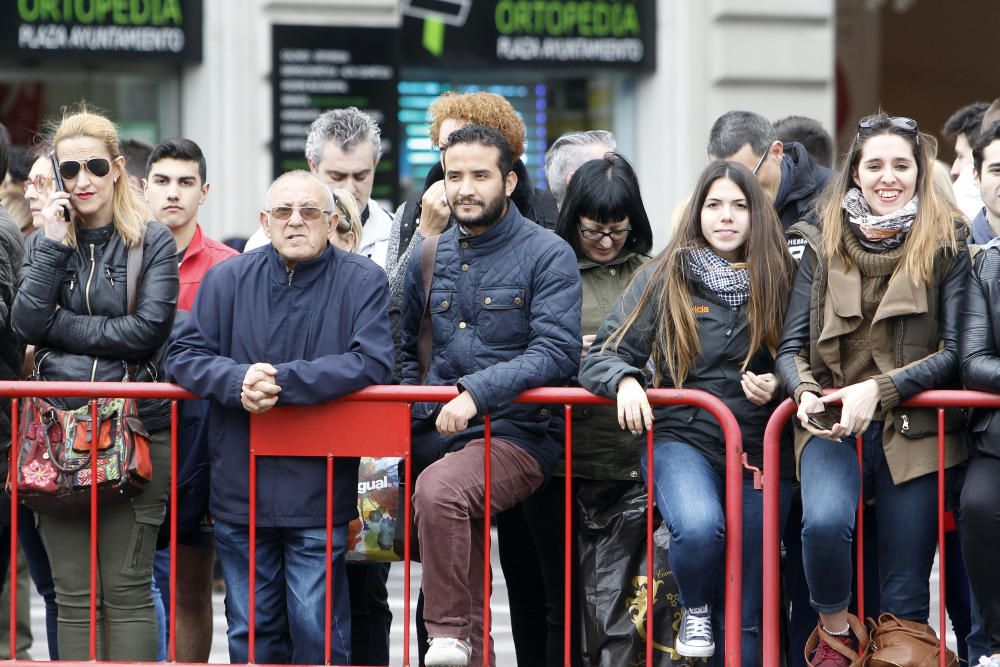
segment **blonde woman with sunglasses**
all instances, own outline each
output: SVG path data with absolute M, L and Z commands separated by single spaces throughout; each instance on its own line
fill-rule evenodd
M 853 143 L 824 195 L 820 229 L 802 223 L 791 228 L 809 242 L 791 295 L 777 360 L 777 374 L 798 405 L 795 451 L 803 504 L 802 543 L 805 574 L 819 624 L 806 646 L 806 661 L 815 666 L 849 665 L 864 654 L 867 639 L 864 627 L 850 613 L 852 576 L 851 547 L 859 496 L 873 502 L 879 528 L 877 544 L 881 609 L 865 610 L 873 616 L 889 611 L 905 621 L 926 625 L 929 611 L 929 580 L 936 543 L 937 411 L 899 407 L 902 402 L 921 391 L 957 384 L 959 312 L 970 263 L 966 248 L 967 227 L 960 212 L 933 187 L 934 139 L 918 130 L 915 120 L 879 114 L 861 119 Z M 946 467 L 954 466 L 966 458 L 959 415 L 948 414 L 945 438 Z M 854 444 L 860 435 L 863 444 L 861 465 Z
M 330 243 L 347 252 L 356 252 L 362 247 L 363 239 L 363 228 L 356 200 L 349 191 L 342 189 L 332 189 L 335 205 L 335 209 L 332 219 Z
M 128 185 L 116 126 L 104 116 L 84 110 L 64 116 L 53 134 L 53 155 L 58 177 L 39 212 L 43 228 L 28 240 L 22 272 L 22 283 L 12 308 L 13 327 L 26 343 L 36 346 L 34 370 L 37 379 L 59 381 L 158 381 L 162 376 L 161 349 L 171 332 L 179 289 L 175 242 L 167 227 L 146 220 L 145 208 Z M 141 493 L 127 501 L 101 504 L 98 527 L 97 660 L 152 662 L 157 656 L 157 628 L 150 582 L 158 527 L 164 517 L 169 483 L 170 407 L 164 400 L 138 400 L 139 415 L 149 435 L 154 476 Z M 50 555 L 58 609 L 58 644 L 60 659 L 81 660 L 89 659 L 89 522 L 72 513 L 39 513 L 39 528 Z M 142 245 L 142 262 L 134 312 L 128 312 L 126 291 L 129 248 Z M 52 399 L 59 408 L 76 408 L 87 403 L 78 399 Z

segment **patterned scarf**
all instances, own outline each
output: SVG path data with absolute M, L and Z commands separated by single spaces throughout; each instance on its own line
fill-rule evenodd
M 688 266 L 695 277 L 711 290 L 717 294 L 729 305 L 733 308 L 737 308 L 746 302 L 749 297 L 749 273 L 747 268 L 734 268 L 730 262 L 714 253 L 710 248 L 695 248 L 687 251 L 688 261 Z
M 884 252 L 895 249 L 902 245 L 914 221 L 918 205 L 918 197 L 914 196 L 906 205 L 896 211 L 882 216 L 874 215 L 859 189 L 853 187 L 845 194 L 842 205 L 849 217 L 849 227 L 866 249 L 877 252 Z

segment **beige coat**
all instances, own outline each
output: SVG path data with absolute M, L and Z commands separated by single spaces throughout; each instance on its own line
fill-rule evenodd
M 919 390 L 944 387 L 935 385 L 916 387 L 921 371 L 947 360 L 951 368 L 944 372 L 957 386 L 957 351 L 953 365 L 940 337 L 939 316 L 942 282 L 953 280 L 954 298 L 960 298 L 968 265 L 965 238 L 967 231 L 959 232 L 959 256 L 939 252 L 932 283 L 913 282 L 903 270 L 893 273 L 872 322 L 864 321 L 861 304 L 862 276 L 856 265 L 848 268 L 838 259 L 825 266 L 822 260 L 816 260 L 810 307 L 810 339 L 813 343 L 796 355 L 795 364 L 800 381 L 794 393 L 797 401 L 802 392 L 843 386 L 844 379 L 839 356 L 841 337 L 868 325 L 874 361 L 883 375 L 875 378 L 879 382 L 884 419 L 883 444 L 885 455 L 894 483 L 898 484 L 937 470 L 937 411 L 933 408 L 901 408 L 897 404 Z M 946 410 L 945 467 L 957 465 L 968 458 L 961 431 L 964 420 L 960 410 Z M 806 238 L 817 259 L 822 257 L 818 231 L 814 226 L 799 224 L 790 229 Z M 796 427 L 795 450 L 797 467 L 804 447 L 811 435 L 803 429 Z

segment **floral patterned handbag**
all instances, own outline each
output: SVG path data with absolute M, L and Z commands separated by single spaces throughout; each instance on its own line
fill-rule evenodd
M 139 493 L 152 476 L 148 434 L 138 416 L 135 401 L 131 399 L 97 399 L 97 425 L 92 424 L 91 408 L 89 404 L 74 410 L 62 410 L 39 398 L 23 399 L 16 453 L 17 460 L 11 474 L 16 470 L 19 500 L 36 511 L 62 511 L 89 508 L 93 471 L 90 448 L 97 447 L 97 474 L 98 496 L 101 501 L 128 498 Z

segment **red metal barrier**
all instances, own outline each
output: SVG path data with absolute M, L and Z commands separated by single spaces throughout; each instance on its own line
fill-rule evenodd
M 326 459 L 328 480 L 332 481 L 334 456 L 397 455 L 409 451 L 409 406 L 414 402 L 446 402 L 459 394 L 453 387 L 382 386 L 371 387 L 324 406 L 282 407 L 254 417 L 251 422 L 251 479 L 255 479 L 256 455 L 320 456 Z M 741 585 L 743 458 L 741 434 L 737 420 L 720 400 L 701 391 L 660 389 L 647 392 L 652 405 L 691 405 L 708 411 L 719 421 L 726 441 L 726 623 L 725 665 L 741 665 Z M 11 430 L 17 435 L 17 397 L 81 397 L 166 398 L 172 401 L 170 621 L 169 661 L 175 661 L 176 577 L 176 401 L 196 398 L 175 385 L 138 383 L 0 382 L 0 396 L 13 397 L 14 417 Z M 524 392 L 514 402 L 563 404 L 566 421 L 566 476 L 572 478 L 571 405 L 615 403 L 577 388 L 543 388 Z M 652 665 L 653 645 L 653 478 L 648 475 L 647 526 L 647 572 L 646 663 Z M 571 622 L 572 510 L 571 484 L 566 484 L 565 587 L 565 650 L 569 655 Z M 253 662 L 254 643 L 255 547 L 255 484 L 251 487 L 250 624 L 249 660 Z M 488 512 L 484 537 L 484 664 L 488 664 L 490 531 Z M 17 489 L 12 487 L 11 604 L 11 645 L 13 651 L 15 627 L 16 529 Z M 404 665 L 409 665 L 409 538 L 405 544 Z M 97 506 L 94 492 L 91 507 L 91 591 L 96 590 L 96 546 Z M 308 438 L 291 438 L 319 430 L 341 429 L 335 443 L 316 443 Z M 96 597 L 91 594 L 91 660 L 96 660 Z M 490 428 L 486 418 L 486 503 L 489 508 L 489 460 Z M 333 485 L 328 488 L 327 541 L 330 550 Z M 361 415 L 367 415 L 363 439 L 352 432 Z M 653 465 L 653 434 L 647 433 L 647 465 Z M 331 604 L 330 564 L 327 568 L 327 615 Z M 408 493 L 404 512 L 408 532 L 410 510 Z M 288 418 L 295 419 L 296 429 L 281 428 Z M 327 624 L 326 655 L 330 652 L 329 623 Z M 407 485 L 411 482 L 407 457 Z
M 779 570 L 780 550 L 780 453 L 781 435 L 789 420 L 794 418 L 797 406 L 788 398 L 773 414 L 766 428 L 764 442 L 764 466 L 763 569 L 763 667 L 781 667 L 780 615 L 780 574 Z M 945 460 L 944 441 L 944 408 L 958 408 L 975 407 L 1000 408 L 1000 395 L 982 392 L 954 390 L 934 390 L 923 392 L 902 403 L 903 407 L 938 408 L 938 548 L 939 570 L 939 616 L 940 666 L 945 667 L 946 619 L 946 599 L 944 529 Z M 862 516 L 863 498 L 859 498 L 856 532 L 857 562 L 863 563 Z M 863 567 L 857 566 L 857 605 L 859 617 L 864 618 L 864 586 Z M 859 466 L 861 464 L 861 440 L 860 435 L 857 440 Z
M 96 423 L 97 398 L 171 399 L 171 485 L 170 502 L 171 506 L 170 543 L 171 558 L 170 581 L 170 642 L 168 648 L 168 659 L 173 661 L 175 656 L 176 616 L 175 582 L 176 578 L 176 446 L 177 440 L 176 401 L 197 397 L 174 385 L 149 383 L 75 382 L 0 382 L 0 397 L 11 397 L 12 422 L 11 442 L 16 444 L 19 426 L 19 398 L 39 397 L 90 398 L 92 421 Z M 9 587 L 10 605 L 10 649 L 12 662 L 16 659 L 16 607 L 18 497 L 17 474 L 11 474 L 10 545 Z M 90 618 L 89 659 L 94 662 L 97 656 L 96 635 L 96 597 L 93 593 L 97 587 L 97 541 L 98 519 L 97 484 L 91 484 L 90 523 L 91 530 L 90 551 Z M 92 479 L 97 479 L 97 447 L 91 447 Z M 16 471 L 17 449 L 12 443 L 10 450 L 10 472 Z

